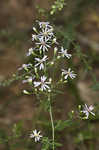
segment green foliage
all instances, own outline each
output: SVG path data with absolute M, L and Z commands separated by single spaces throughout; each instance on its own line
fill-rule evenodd
M 47 11 L 43 8 L 42 8 L 38 5 L 36 5 L 36 8 L 38 12 L 41 16 L 44 16 L 46 12 Z
M 23 127 L 23 123 L 21 122 L 18 123 L 13 125 L 12 132 L 13 130 L 13 137 L 15 138 L 19 138 L 22 134 Z
M 52 15 L 56 13 L 57 12 L 62 10 L 65 4 L 65 0 L 56 0 L 52 6 L 51 5 L 51 9 L 50 14 Z
M 58 120 L 57 125 L 56 123 L 55 130 L 57 131 L 61 131 L 68 127 L 71 127 L 73 123 L 73 121 L 71 120 L 61 121 L 63 120 Z
M 48 137 L 44 137 L 42 141 L 42 149 L 40 150 L 47 150 L 52 149 L 53 145 L 53 144 L 52 140 L 48 139 Z M 55 147 L 61 147 L 63 145 L 57 142 L 53 143 L 55 144 Z
M 5 130 L 4 129 L 0 129 L 0 144 L 5 144 L 7 140 L 7 136 Z

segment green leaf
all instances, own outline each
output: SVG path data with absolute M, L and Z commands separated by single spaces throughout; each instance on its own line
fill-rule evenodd
M 63 145 L 60 143 L 56 142 L 54 143 L 56 147 L 61 147 Z
M 21 136 L 22 131 L 23 127 L 22 129 L 23 123 L 24 122 L 20 122 L 16 124 L 15 123 L 12 130 L 13 132 L 14 137 L 17 138 Z
M 56 125 L 55 128 L 55 130 L 60 131 L 67 127 L 69 127 L 73 124 L 72 121 L 73 120 L 67 120 L 65 121 L 59 120 Z

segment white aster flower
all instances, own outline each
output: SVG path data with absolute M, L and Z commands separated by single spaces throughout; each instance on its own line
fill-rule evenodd
M 28 53 L 27 52 L 26 56 L 30 56 L 33 52 L 34 49 L 33 48 L 29 48 Z
M 44 91 L 45 90 L 46 92 L 47 88 L 49 91 L 50 87 L 49 88 L 48 84 L 51 84 L 51 80 L 49 78 L 49 82 L 46 81 L 47 77 L 43 76 L 41 76 L 41 81 L 39 82 L 34 81 L 34 87 L 36 87 L 40 86 L 40 89 L 38 90 Z
M 88 119 L 90 113 L 91 114 L 94 116 L 96 116 L 94 115 L 96 114 L 91 111 L 95 108 L 91 105 L 91 107 L 90 105 L 88 109 L 88 107 L 85 103 L 84 108 L 81 112 L 82 112 L 86 115 L 86 119 Z
M 36 142 L 40 141 L 40 138 L 42 138 L 42 135 L 40 135 L 40 130 L 38 133 L 37 130 L 36 129 L 32 131 L 32 134 L 30 134 L 30 138 L 34 138 L 35 139 L 35 143 Z
M 42 58 L 43 59 L 37 58 L 34 59 L 38 62 L 35 66 L 35 67 L 39 66 L 39 69 L 42 70 L 44 69 L 44 62 L 48 59 L 46 55 Z
M 50 39 L 51 39 L 51 38 L 54 34 L 53 33 L 53 29 L 49 29 L 46 27 L 47 28 L 42 28 L 42 32 L 40 32 L 40 35 L 39 33 L 38 38 L 44 38 L 45 40 Z
M 22 64 L 22 67 L 18 68 L 18 70 L 26 69 L 26 70 L 32 66 L 32 64 Z
M 41 22 L 37 21 L 41 29 L 42 28 L 49 28 L 53 29 L 53 28 L 50 24 L 49 22 Z
M 72 72 L 70 67 L 68 70 L 66 70 L 62 69 L 62 75 L 64 75 L 64 79 L 67 79 L 69 76 L 72 80 L 73 79 L 76 77 L 76 73 L 75 75 L 73 70 Z
M 47 44 L 49 44 L 48 41 L 49 39 L 44 40 L 43 38 L 39 38 L 39 43 L 35 43 L 38 45 L 40 45 L 40 48 L 39 49 L 44 51 L 42 52 L 48 51 L 48 47 L 49 48 L 51 47 Z
M 72 55 L 67 53 L 67 49 L 65 49 L 62 47 L 61 46 L 61 51 L 58 53 L 61 53 L 63 57 L 67 57 L 69 59 Z

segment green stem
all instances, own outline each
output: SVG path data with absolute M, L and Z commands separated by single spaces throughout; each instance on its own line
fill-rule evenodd
M 53 145 L 53 150 L 55 149 L 54 145 L 55 133 L 54 124 L 52 112 L 52 107 L 50 102 L 50 106 L 49 110 L 51 122 L 52 128 L 52 133 Z M 51 101 L 50 96 L 48 98 L 49 101 Z

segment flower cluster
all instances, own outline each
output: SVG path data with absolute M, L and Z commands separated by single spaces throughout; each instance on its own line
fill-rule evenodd
M 50 76 L 48 80 L 48 72 L 47 68 L 48 68 L 50 64 L 53 65 L 55 61 L 54 56 L 53 56 L 51 60 L 50 59 L 48 55 L 49 53 L 53 53 L 56 57 L 56 60 L 60 58 L 65 58 L 69 59 L 73 56 L 67 52 L 68 50 L 63 48 L 63 46 L 60 46 L 53 31 L 54 31 L 54 29 L 50 24 L 49 22 L 41 22 L 37 21 L 37 28 L 33 27 L 32 41 L 34 46 L 34 47 L 29 48 L 28 52 L 26 54 L 27 57 L 31 55 L 32 57 L 33 55 L 33 63 L 31 64 L 32 63 L 27 64 L 23 64 L 18 70 L 22 70 L 23 69 L 29 73 L 30 73 L 23 82 L 24 83 L 28 82 L 29 83 L 33 83 L 34 88 L 41 91 L 45 91 L 50 92 L 51 90 L 51 82 L 53 80 Z M 61 77 L 65 79 L 63 80 L 67 80 L 69 76 L 72 80 L 73 79 L 77 76 L 76 75 L 70 68 L 66 70 L 65 69 L 61 69 Z M 34 68 L 34 73 L 33 71 Z M 30 69 L 31 68 L 33 69 Z
M 41 94 L 45 94 L 51 92 L 53 92 L 53 85 L 58 84 L 53 81 L 54 78 L 51 72 L 51 67 L 53 71 L 54 65 L 57 61 L 62 59 L 62 60 L 66 61 L 66 59 L 70 59 L 72 56 L 73 55 L 69 54 L 67 49 L 60 45 L 59 44 L 57 41 L 57 39 L 54 33 L 54 29 L 50 24 L 49 22 L 41 22 L 37 21 L 37 28 L 33 27 L 32 41 L 34 46 L 34 47 L 29 48 L 28 53 L 27 51 L 26 55 L 28 58 L 31 54 L 32 62 L 28 64 L 24 64 L 17 70 L 21 71 L 20 70 L 26 71 L 25 81 L 24 79 L 23 82 L 24 83 L 28 83 L 32 85 L 34 91 L 32 92 L 40 92 Z M 65 67 L 60 69 L 61 71 L 60 76 L 59 74 L 59 79 L 58 83 L 62 81 L 64 84 L 68 79 L 72 79 L 76 78 L 76 74 L 72 70 L 70 67 L 65 69 Z M 93 108 L 91 105 L 88 109 L 88 107 L 85 103 L 84 109 L 81 111 L 86 115 L 86 119 L 88 119 L 89 115 L 89 114 L 96 115 L 92 112 Z M 40 135 L 40 130 L 38 133 L 37 130 L 33 130 L 33 132 L 34 133 L 30 134 L 30 137 L 35 139 L 35 142 L 39 141 L 42 137 L 42 135 Z M 26 90 L 24 90 L 25 95 L 30 93 Z M 53 69 L 52 67 L 53 65 Z

